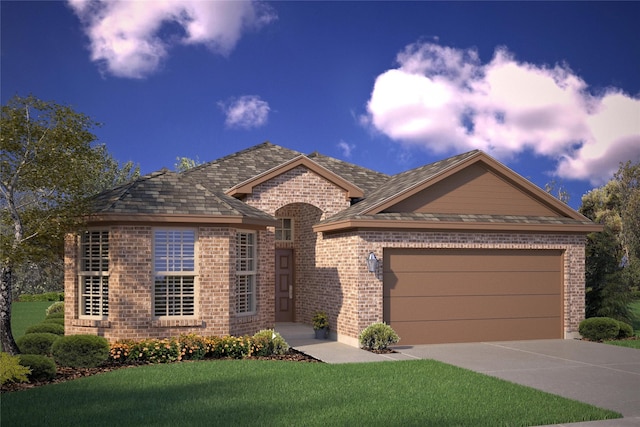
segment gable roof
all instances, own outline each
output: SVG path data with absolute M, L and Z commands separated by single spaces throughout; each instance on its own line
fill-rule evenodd
M 348 208 L 314 225 L 315 232 L 334 232 L 360 228 L 438 229 L 545 231 L 588 233 L 602 228 L 486 154 L 475 150 L 391 176 L 316 153 L 306 154 L 265 142 L 180 173 L 163 170 L 142 177 L 132 182 L 101 193 L 92 199 L 93 211 L 90 221 L 167 222 L 220 224 L 243 224 L 257 226 L 275 225 L 274 217 L 239 200 L 252 191 L 255 186 L 296 167 L 305 167 L 345 190 L 354 203 Z M 447 212 L 429 211 L 430 204 L 414 211 L 406 207 L 442 182 L 450 182 L 452 177 L 474 166 L 480 165 L 498 178 L 501 184 L 514 187 L 534 203 L 545 207 L 542 212 L 550 215 L 528 214 L 495 215 L 490 212 Z
M 549 194 L 544 191 L 488 155 L 478 150 L 468 152 L 439 161 L 392 176 L 385 184 L 362 201 L 339 213 L 322 221 L 314 227 L 314 231 L 319 232 L 341 231 L 357 228 L 466 229 L 499 230 L 561 231 L 572 232 L 583 232 L 600 231 L 601 227 Z M 451 213 L 423 212 L 390 212 L 384 211 L 475 164 L 481 164 L 530 197 L 537 203 L 545 206 L 553 215 L 546 216 L 534 215 L 497 215 L 460 212 Z
M 355 198 L 361 198 L 364 194 L 363 190 L 330 170 L 322 166 L 302 154 L 292 159 L 245 181 L 236 185 L 230 189 L 226 191 L 227 195 L 234 196 L 251 194 L 254 187 L 295 168 L 299 166 L 303 166 L 330 182 L 346 191 L 346 196 L 348 199 Z
M 371 170 L 314 154 L 307 156 L 299 152 L 266 142 L 179 173 L 175 173 L 165 169 L 142 177 L 132 182 L 101 193 L 91 200 L 93 214 L 90 219 L 95 222 L 114 221 L 133 221 L 221 223 L 238 223 L 260 225 L 275 225 L 275 217 L 244 203 L 234 196 L 240 197 L 256 185 L 295 167 L 304 166 L 338 186 L 346 190 L 348 197 L 356 199 L 364 196 L 365 190 L 370 190 L 373 183 L 378 183 L 389 177 Z M 365 184 L 364 189 L 350 179 Z

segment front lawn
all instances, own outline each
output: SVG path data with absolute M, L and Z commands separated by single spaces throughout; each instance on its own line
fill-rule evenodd
M 187 425 L 302 425 L 306 426 L 347 425 L 387 426 L 391 425 L 448 426 L 527 426 L 618 418 L 619 414 L 431 360 L 339 365 L 247 360 L 218 360 L 127 368 L 78 380 L 2 395 L 1 417 L 3 425 L 58 426 L 81 425 L 143 425 L 164 426 Z

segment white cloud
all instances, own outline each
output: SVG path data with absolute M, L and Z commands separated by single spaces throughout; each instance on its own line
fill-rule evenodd
M 260 127 L 266 124 L 270 110 L 269 104 L 258 96 L 243 96 L 236 99 L 232 99 L 225 102 L 217 103 L 224 112 L 226 116 L 225 125 L 231 128 L 237 128 L 248 129 Z
M 119 77 L 142 78 L 154 72 L 167 56 L 169 48 L 174 44 L 192 45 L 197 44 L 204 44 L 214 53 L 227 54 L 233 49 L 243 33 L 248 29 L 257 28 L 276 19 L 275 13 L 264 4 L 246 1 L 159 0 L 150 1 L 132 0 L 68 0 L 68 4 L 80 19 L 90 40 L 91 59 L 97 62 L 109 73 Z M 177 31 L 170 34 L 166 31 L 160 31 L 168 24 Z
M 497 49 L 492 60 L 482 65 L 475 50 L 461 50 L 430 43 L 417 43 L 407 46 L 397 57 L 399 66 L 378 76 L 367 106 L 368 114 L 361 120 L 394 140 L 423 146 L 434 152 L 459 151 L 479 148 L 501 158 L 512 156 L 526 150 L 558 160 L 554 174 L 561 178 L 587 180 L 599 184 L 609 179 L 621 161 L 640 160 L 640 100 L 613 88 L 598 96 L 588 94 L 586 83 L 566 66 L 545 67 L 519 62 L 504 48 Z
M 351 157 L 353 150 L 357 147 L 353 144 L 349 144 L 343 140 L 339 140 L 341 141 L 337 144 L 337 146 L 342 152 L 344 157 L 349 158 Z

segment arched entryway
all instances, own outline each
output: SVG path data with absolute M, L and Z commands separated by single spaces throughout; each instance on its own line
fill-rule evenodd
M 314 277 L 317 234 L 311 228 L 322 218 L 322 211 L 313 205 L 305 203 L 291 203 L 275 211 L 275 215 L 280 221 L 276 230 L 275 253 L 275 300 L 275 322 L 290 322 L 302 320 L 310 287 Z

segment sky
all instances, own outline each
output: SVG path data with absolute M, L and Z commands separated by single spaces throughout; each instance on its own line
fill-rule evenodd
M 622 161 L 640 162 L 640 2 L 276 2 L 136 0 L 0 1 L 0 96 L 3 106 L 13 95 L 29 95 L 69 106 L 103 124 L 93 132 L 118 161 L 138 163 L 143 174 L 175 166 L 177 157 L 190 157 L 204 163 L 266 141 L 305 153 L 317 152 L 391 175 L 474 149 L 481 149 L 540 187 L 552 182 L 568 191 L 572 208 L 579 208 L 582 194 L 609 181 Z

